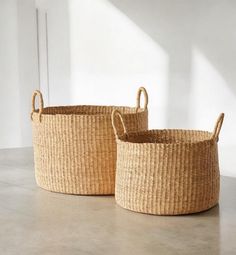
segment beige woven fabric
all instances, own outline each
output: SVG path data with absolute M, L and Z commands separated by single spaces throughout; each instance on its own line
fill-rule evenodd
M 31 116 L 32 120 L 35 169 L 36 180 L 38 185 L 43 188 L 52 191 L 73 194 L 92 194 L 96 195 L 103 194 L 114 194 L 115 180 L 116 144 L 110 117 L 113 109 L 119 109 L 124 115 L 124 120 L 129 131 L 145 130 L 148 126 L 148 113 L 147 109 L 148 99 L 146 89 L 140 88 L 137 95 L 137 107 L 94 106 L 81 106 L 43 107 L 43 98 L 41 93 L 37 91 L 33 94 L 32 105 L 32 112 Z M 140 97 L 142 91 L 145 97 L 145 101 L 144 108 L 140 108 Z M 35 110 L 35 97 L 39 95 L 39 110 Z
M 184 130 L 153 130 L 137 132 L 127 132 L 126 126 L 121 113 L 114 111 L 112 115 L 113 121 L 113 126 L 116 134 L 116 125 L 115 116 L 119 115 L 124 126 L 124 135 L 117 135 L 117 159 L 116 182 L 115 194 L 116 202 L 124 208 L 139 212 L 152 214 L 165 215 L 173 215 L 194 213 L 209 209 L 218 203 L 220 179 L 219 171 L 217 145 L 218 137 L 223 122 L 224 114 L 221 114 L 218 120 L 213 133 L 204 131 Z

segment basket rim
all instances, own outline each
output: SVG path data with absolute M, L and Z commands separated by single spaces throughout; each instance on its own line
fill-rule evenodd
M 44 107 L 43 110 L 42 115 L 47 116 L 54 116 L 58 115 L 63 116 L 69 116 L 73 115 L 80 116 L 92 116 L 97 117 L 95 116 L 104 117 L 111 116 L 112 110 L 117 109 L 121 109 L 134 110 L 134 112 L 123 113 L 123 115 L 127 116 L 139 114 L 146 112 L 148 112 L 148 109 L 143 108 L 139 108 L 137 112 L 135 110 L 138 108 L 130 106 L 112 105 L 63 105 L 61 106 L 54 106 Z M 45 113 L 44 110 L 50 110 L 62 108 L 65 109 L 76 108 L 99 108 L 104 109 L 111 108 L 111 112 L 109 113 L 94 113 L 96 114 L 90 113 L 66 113 Z M 34 113 L 39 114 L 39 109 L 36 109 Z
M 212 132 L 204 130 L 190 129 L 150 129 L 148 130 L 140 131 L 124 133 L 123 135 L 118 135 L 120 136 L 116 137 L 116 141 L 119 143 L 131 144 L 136 145 L 140 145 L 138 146 L 144 145 L 167 146 L 186 145 L 200 144 L 214 141 L 215 140 L 212 136 Z M 127 136 L 132 135 L 149 134 L 153 132 L 166 132 L 184 132 L 189 133 L 187 132 L 194 133 L 201 133 L 205 134 L 209 136 L 209 139 L 204 139 L 197 141 L 189 142 L 191 141 L 183 142 L 134 142 L 126 140 L 124 139 L 127 139 Z

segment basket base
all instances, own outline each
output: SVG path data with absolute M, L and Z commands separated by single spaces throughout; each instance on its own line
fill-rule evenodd
M 43 187 L 37 184 L 37 185 L 39 188 L 52 193 L 56 193 L 61 194 L 75 196 L 114 196 L 114 193 L 108 193 L 104 194 L 98 193 L 100 194 L 86 193 L 85 194 L 79 193 L 71 193 L 59 191 L 51 190 Z
M 114 185 L 111 184 L 108 188 L 107 184 L 106 187 L 98 186 L 89 189 L 88 187 L 79 186 L 73 185 L 59 185 L 54 183 L 48 184 L 41 183 L 36 177 L 36 182 L 39 187 L 45 190 L 52 192 L 65 194 L 72 195 L 86 195 L 91 196 L 91 195 L 95 196 L 104 195 L 114 195 Z
M 187 215 L 196 214 L 208 211 L 209 210 L 218 205 L 219 205 L 219 201 L 218 200 L 216 201 L 210 205 L 207 206 L 200 209 L 186 211 L 178 212 L 160 212 L 146 212 L 141 210 L 137 210 L 133 209 L 123 206 L 116 201 L 117 205 L 118 205 L 122 208 L 126 210 L 138 213 L 146 214 L 150 215 L 163 216 L 176 216 Z

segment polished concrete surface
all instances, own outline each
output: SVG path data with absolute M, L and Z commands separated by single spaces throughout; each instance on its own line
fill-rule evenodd
M 114 254 L 130 255 L 135 254 L 139 255 L 151 254 L 170 255 L 178 254 L 185 255 L 199 254 L 203 255 L 236 254 L 236 178 L 221 177 L 221 194 L 220 205 L 208 211 L 194 215 L 167 217 L 146 215 L 132 212 L 121 208 L 115 204 L 114 197 L 110 196 L 78 196 L 66 195 L 48 192 L 37 187 L 34 180 L 32 148 L 24 149 L 0 150 L 0 254 L 6 255 L 10 254 L 19 255 L 42 255 L 93 254 L 97 255 Z

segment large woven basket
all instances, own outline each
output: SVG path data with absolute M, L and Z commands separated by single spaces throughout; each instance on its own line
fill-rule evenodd
M 114 109 L 119 109 L 123 114 L 128 131 L 146 130 L 148 127 L 148 112 L 147 108 L 148 100 L 148 96 L 146 91 L 143 87 L 138 90 L 136 107 L 98 106 L 70 106 L 48 107 L 44 108 L 42 94 L 38 91 L 34 92 L 32 100 L 32 112 L 31 117 L 32 121 L 35 169 L 36 181 L 39 186 L 45 189 L 52 191 L 73 194 L 97 195 L 101 194 L 114 194 L 115 182 L 116 143 L 111 121 L 111 114 Z M 140 97 L 143 91 L 145 100 L 143 109 L 140 106 Z M 35 99 L 37 95 L 39 98 L 39 109 L 35 110 Z
M 173 215 L 194 213 L 209 209 L 218 203 L 219 195 L 219 172 L 217 143 L 220 130 L 223 122 L 224 114 L 220 114 L 213 132 L 188 130 L 153 130 L 137 132 L 128 132 L 123 116 L 119 111 L 115 110 L 112 114 L 112 122 L 117 139 L 117 161 L 116 180 L 115 197 L 118 204 L 124 208 L 143 213 L 163 215 Z M 118 134 L 117 131 L 118 115 L 123 125 L 124 131 L 123 135 Z

